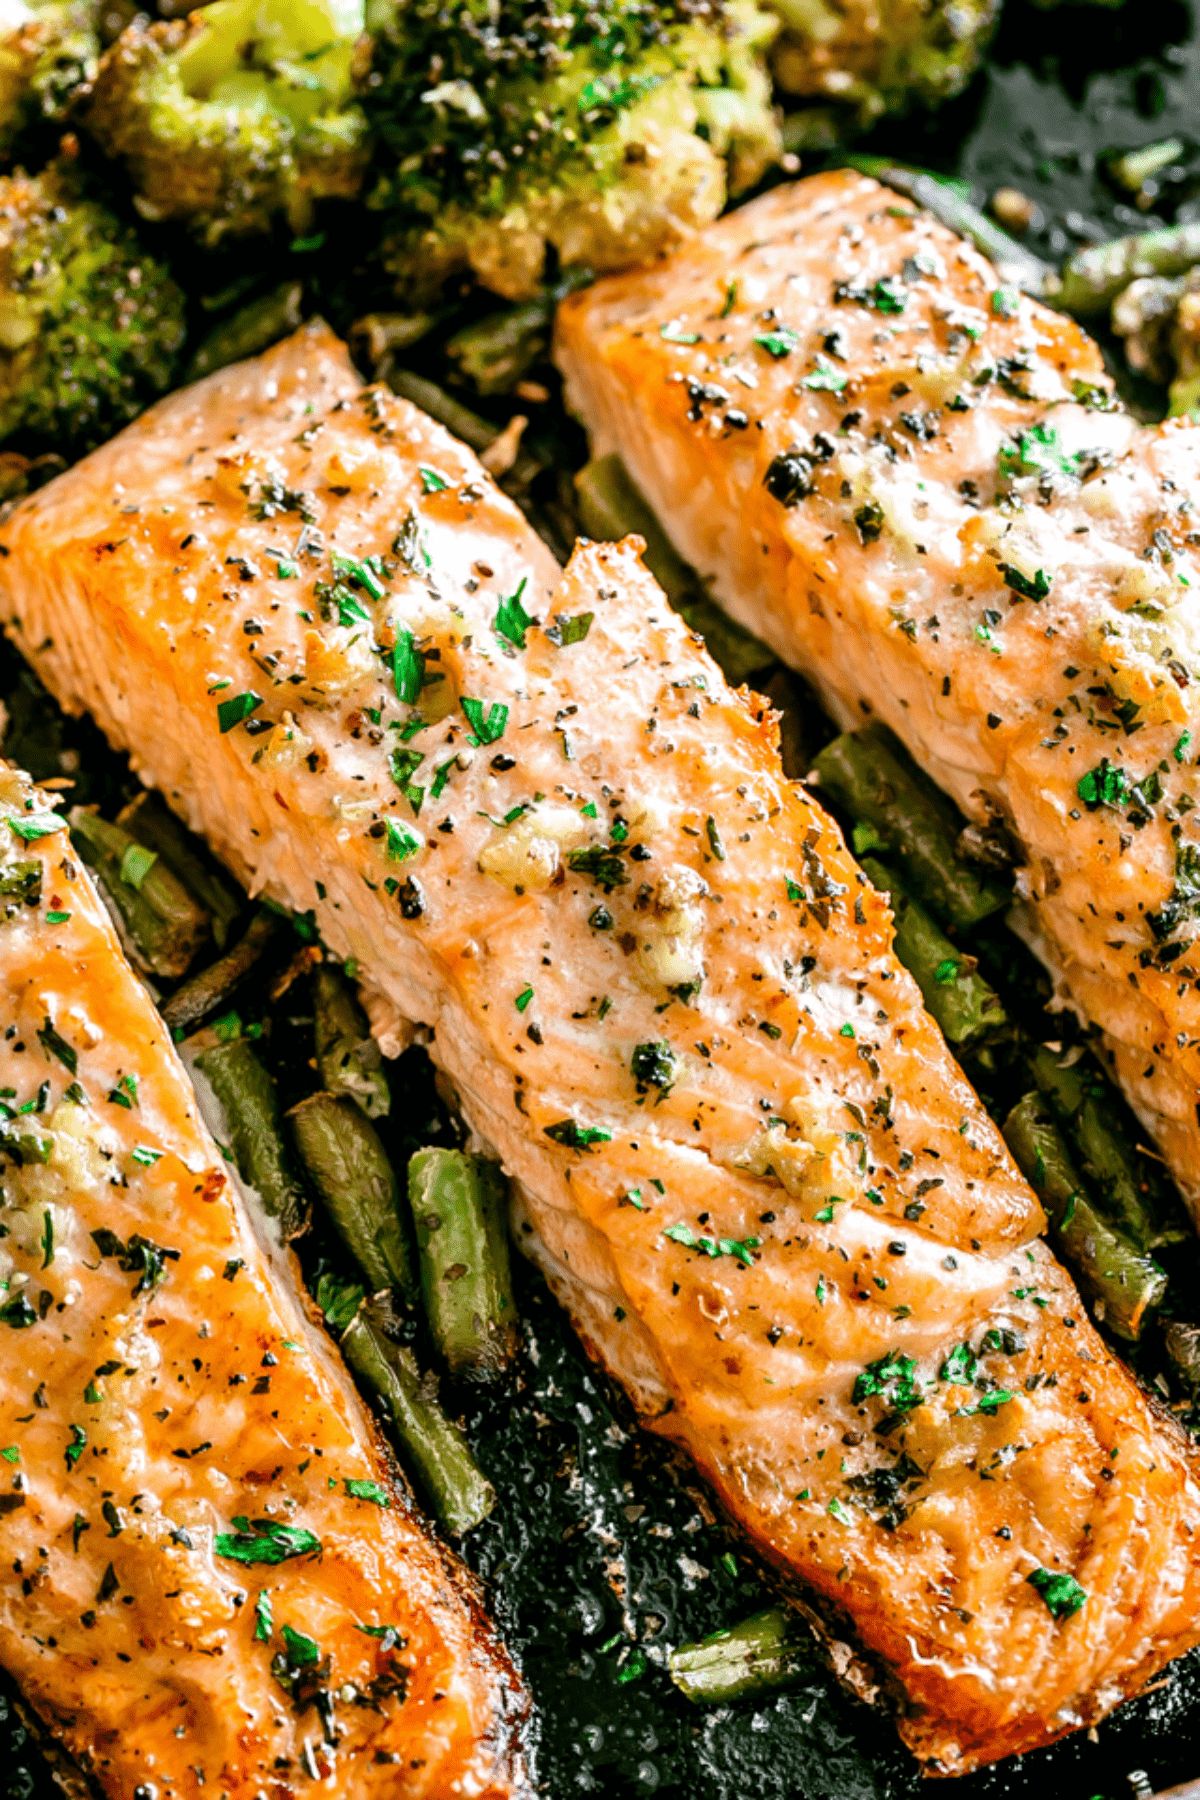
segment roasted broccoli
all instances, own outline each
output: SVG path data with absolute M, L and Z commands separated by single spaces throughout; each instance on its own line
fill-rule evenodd
M 780 151 L 763 53 L 778 24 L 752 0 L 593 0 L 586 8 L 562 9 L 549 0 L 474 0 L 454 9 L 444 0 L 371 0 L 367 19 L 376 43 L 363 99 L 376 135 L 375 175 L 368 203 L 385 212 L 384 261 L 406 300 L 423 304 L 454 273 L 465 271 L 510 300 L 531 298 L 539 288 L 549 247 L 562 265 L 603 269 L 640 260 L 720 212 L 727 194 L 753 183 Z
M 39 121 L 56 122 L 62 118 L 71 99 L 95 73 L 99 51 L 96 23 L 98 0 L 4 0 L 0 7 L 0 157 L 8 157 L 26 128 Z
M 20 172 L 0 179 L 0 440 L 17 432 L 34 444 L 70 453 L 89 449 L 126 423 L 170 385 L 185 334 L 184 297 L 162 266 L 142 252 L 134 235 L 103 206 L 81 195 L 71 174 L 54 168 L 32 179 Z
M 830 132 L 861 131 L 885 113 L 903 110 L 911 104 L 936 105 L 961 93 L 975 71 L 999 11 L 999 0 L 768 0 L 785 24 L 773 54 L 774 73 L 781 89 L 812 104 L 789 118 L 789 144 L 801 148 L 806 141 L 824 141 Z
M 1193 415 L 1200 406 L 1200 267 L 1194 267 L 1181 277 L 1147 276 L 1133 280 L 1112 302 L 1111 323 L 1114 334 L 1124 339 L 1127 361 L 1134 371 L 1161 385 L 1169 386 L 1169 416 Z
M 353 199 L 362 184 L 368 157 L 365 119 L 353 98 L 354 64 L 363 24 L 362 0 L 217 0 L 186 19 L 152 24 L 136 19 L 104 56 L 81 123 L 107 155 L 124 160 L 134 184 L 134 204 L 146 220 L 182 220 L 210 247 L 229 235 L 265 232 L 280 214 L 295 232 L 307 231 L 318 199 Z

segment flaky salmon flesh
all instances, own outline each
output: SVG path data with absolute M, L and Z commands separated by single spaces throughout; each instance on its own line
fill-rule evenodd
M 1183 420 L 1142 428 L 1113 400 L 1098 350 L 1072 321 L 1006 287 L 984 258 L 895 192 L 843 171 L 779 188 L 696 236 L 684 250 L 644 271 L 606 280 L 562 305 L 556 354 L 597 453 L 617 449 L 679 549 L 733 614 L 812 678 L 846 726 L 881 718 L 974 821 L 1006 826 L 1020 852 L 1018 927 L 1056 976 L 1061 997 L 1101 1032 L 1114 1073 L 1200 1220 L 1200 835 L 1194 821 L 1200 741 L 1200 428 Z
M 474 1133 L 514 1178 L 517 1236 L 652 1429 L 688 1451 L 719 1502 L 821 1626 L 843 1675 L 894 1706 L 903 1738 L 933 1770 L 958 1772 L 1095 1720 L 1200 1636 L 1200 1497 L 1196 1452 L 1106 1350 L 1040 1235 L 1045 1220 L 891 950 L 891 916 L 808 791 L 782 777 L 773 715 L 727 684 L 640 564 L 637 544 L 579 547 L 565 575 L 470 453 L 409 404 L 360 383 L 333 335 L 312 326 L 269 353 L 166 400 L 121 437 L 18 507 L 2 531 L 0 602 L 14 637 L 67 707 L 87 710 L 251 887 L 314 917 L 327 944 L 366 974 L 380 1031 L 419 1021 Z
M 0 1442 L 6 1470 L 0 1488 L 0 1658 L 43 1720 L 105 1794 L 279 1800 L 332 1789 L 341 1797 L 531 1796 L 516 1736 L 528 1704 L 515 1673 L 493 1640 L 464 1571 L 431 1541 L 328 1339 L 304 1314 L 282 1250 L 258 1235 L 198 1114 L 191 1085 L 50 800 L 9 765 L 0 763 L 0 951 L 6 1007 L 0 1057 L 3 1237 L 0 1241 Z

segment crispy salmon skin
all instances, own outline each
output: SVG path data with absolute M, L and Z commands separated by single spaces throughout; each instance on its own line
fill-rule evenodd
M 526 1706 L 517 1677 L 493 1639 L 463 1572 L 430 1541 L 326 1337 L 306 1320 L 278 1250 L 258 1240 L 198 1114 L 189 1082 L 59 818 L 25 776 L 0 763 L 0 946 L 6 1003 L 0 1050 L 0 1151 L 3 1192 L 0 1425 L 5 1471 L 0 1490 L 0 1658 L 45 1721 L 105 1794 L 284 1798 L 335 1787 L 339 1796 L 529 1796 L 516 1734 Z
M 904 1738 L 932 1769 L 960 1771 L 1096 1719 L 1197 1637 L 1199 1503 L 1194 1454 L 1093 1333 L 1069 1279 L 1038 1239 L 1044 1218 L 892 953 L 890 915 L 807 790 L 783 779 L 772 717 L 748 695 L 733 693 L 640 564 L 637 545 L 579 548 L 564 578 L 473 456 L 408 404 L 358 383 L 337 340 L 318 327 L 169 401 L 17 511 L 5 529 L 0 601 L 16 636 L 65 703 L 90 708 L 113 739 L 253 884 L 314 917 L 331 948 L 356 959 L 375 991 L 377 1016 L 420 1021 L 473 1129 L 515 1178 L 518 1236 L 652 1427 L 690 1452 L 724 1508 L 822 1621 L 842 1670 L 895 1705 Z
M 1072 321 L 1007 288 L 982 256 L 890 190 L 845 171 L 779 188 L 700 234 L 683 251 L 643 271 L 606 280 L 562 305 L 556 352 L 597 453 L 617 448 L 676 543 L 733 614 L 811 676 L 847 726 L 881 717 L 977 823 L 1002 823 L 1019 849 L 1022 926 L 1080 1015 L 1102 1029 L 1114 1071 L 1200 1218 L 1200 959 L 1194 943 L 1200 906 L 1200 839 L 1194 821 L 1200 729 L 1200 571 L 1195 497 L 1200 486 L 1200 430 L 1184 420 L 1142 429 L 1113 401 L 1098 350 Z

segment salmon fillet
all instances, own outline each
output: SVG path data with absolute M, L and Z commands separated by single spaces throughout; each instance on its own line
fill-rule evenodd
M 0 1657 L 39 1714 L 105 1794 L 284 1798 L 334 1785 L 339 1796 L 530 1796 L 516 1734 L 527 1704 L 513 1669 L 493 1639 L 464 1571 L 427 1537 L 406 1490 L 323 1332 L 306 1319 L 276 1245 L 259 1241 L 197 1111 L 192 1089 L 145 991 L 125 962 L 106 911 L 47 798 L 11 766 L 0 762 L 0 939 L 6 1018 L 0 1046 L 0 1155 L 3 1165 L 0 1439 L 6 1466 L 0 1489 Z
M 892 953 L 890 915 L 807 790 L 783 779 L 773 717 L 746 693 L 733 693 L 627 545 L 578 548 L 565 577 L 468 451 L 404 401 L 359 385 L 337 340 L 313 327 L 265 355 L 166 401 L 106 448 L 20 506 L 3 531 L 0 602 L 16 638 L 66 705 L 86 708 L 249 883 L 314 916 L 330 947 L 358 962 L 376 994 L 376 1017 L 420 1021 L 475 1134 L 514 1177 L 518 1236 L 651 1427 L 689 1452 L 719 1501 L 820 1624 L 846 1677 L 895 1706 L 904 1740 L 935 1770 L 959 1771 L 1090 1723 L 1200 1635 L 1200 1503 L 1195 1452 L 1106 1350 L 1039 1234 L 1045 1220 Z
M 601 282 L 560 307 L 556 354 L 598 454 L 617 448 L 675 543 L 733 615 L 807 673 L 847 727 L 877 715 L 974 820 L 1007 826 L 1020 855 L 1018 926 L 1057 977 L 1061 998 L 1101 1031 L 1114 1072 L 1200 1219 L 1200 957 L 1194 943 L 1200 899 L 1200 840 L 1193 817 L 1200 732 L 1200 567 L 1195 499 L 1200 483 L 1200 429 L 1182 421 L 1143 429 L 1112 400 L 1098 351 L 1072 321 L 1005 287 L 983 257 L 887 188 L 843 171 L 782 187 L 724 219 L 653 268 Z

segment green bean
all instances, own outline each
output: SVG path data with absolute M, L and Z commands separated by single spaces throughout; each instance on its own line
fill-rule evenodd
M 1181 139 L 1171 138 L 1112 157 L 1107 163 L 1107 171 L 1111 178 L 1132 193 L 1138 193 L 1148 181 L 1185 155 L 1187 149 Z
M 873 886 L 890 896 L 895 924 L 894 953 L 916 979 L 927 1007 L 950 1044 L 964 1052 L 978 1048 L 1008 1026 L 1008 1019 L 998 994 L 978 971 L 973 959 L 959 950 L 893 872 L 872 856 L 862 858 L 862 866 Z
M 255 1190 L 267 1215 L 278 1222 L 281 1235 L 288 1240 L 302 1230 L 308 1213 L 303 1191 L 295 1175 L 284 1139 L 278 1093 L 275 1082 L 247 1039 L 239 1037 L 210 1046 L 197 1056 L 196 1065 L 211 1086 L 225 1116 L 227 1134 L 236 1167 L 244 1181 Z
M 298 328 L 303 320 L 303 282 L 290 279 L 268 293 L 249 302 L 230 317 L 217 324 L 204 338 L 193 353 L 182 379 L 186 384 L 227 366 L 260 353 Z
M 680 1646 L 670 1653 L 668 1667 L 673 1682 L 690 1701 L 712 1705 L 725 1704 L 741 1697 L 777 1690 L 813 1674 L 817 1663 L 812 1639 L 796 1615 L 785 1608 L 773 1608 L 752 1616 L 731 1629 L 717 1632 L 697 1642 Z
M 287 1116 L 299 1157 L 337 1230 L 363 1270 L 372 1292 L 394 1288 L 410 1305 L 416 1303 L 417 1284 L 406 1238 L 397 1178 L 377 1131 L 352 1100 L 319 1091 L 292 1108 Z
M 546 352 L 552 312 L 551 300 L 544 297 L 492 313 L 456 332 L 446 343 L 446 353 L 480 394 L 486 396 L 507 393 Z
M 886 729 L 875 724 L 834 739 L 812 759 L 822 787 L 856 819 L 874 828 L 878 846 L 896 857 L 911 882 L 915 895 L 945 922 L 966 930 L 1008 905 L 1012 895 L 1006 886 L 963 860 L 957 851 L 961 822 L 952 804 L 919 772 Z
M 1105 1221 L 1073 1165 L 1067 1143 L 1039 1094 L 1031 1091 L 1012 1109 L 1003 1125 L 1003 1134 L 1017 1163 L 1041 1199 L 1066 1259 L 1071 1263 L 1082 1288 L 1092 1297 L 1095 1314 L 1120 1336 L 1136 1342 L 1149 1315 L 1161 1302 L 1168 1280 L 1163 1270 Z
M 341 1336 L 342 1349 L 351 1367 L 382 1398 L 435 1517 L 446 1530 L 460 1536 L 480 1523 L 495 1506 L 495 1492 L 476 1464 L 462 1431 L 443 1414 L 409 1351 L 386 1336 L 376 1311 L 368 1304 L 359 1311 Z
M 971 243 L 992 261 L 1001 280 L 1011 282 L 1036 298 L 1046 294 L 1052 271 L 1049 264 L 1043 262 L 970 203 L 971 184 L 891 162 L 888 158 L 865 155 L 849 155 L 844 160 L 852 167 L 907 196 Z
M 1162 1332 L 1165 1349 L 1177 1376 L 1184 1386 L 1194 1395 L 1200 1388 L 1200 1326 L 1173 1319 L 1164 1323 Z
M 182 984 L 160 1007 L 163 1020 L 177 1039 L 196 1029 L 209 1017 L 226 1006 L 236 990 L 252 971 L 278 932 L 281 922 L 278 914 L 264 907 L 257 910 L 242 938 L 220 958 Z
M 205 908 L 211 918 L 213 939 L 218 951 L 225 948 L 231 929 L 245 911 L 246 897 L 220 870 L 213 868 L 200 851 L 190 832 L 168 808 L 160 795 L 152 790 L 143 790 L 118 816 L 117 823 L 150 850 L 154 851 Z
M 395 369 L 388 376 L 388 383 L 393 391 L 426 412 L 481 455 L 491 447 L 500 435 L 500 429 L 463 405 L 435 383 L 406 369 Z M 514 484 L 527 485 L 541 470 L 542 464 L 526 450 L 520 450 L 507 476 Z
M 323 1086 L 332 1094 L 345 1095 L 356 1101 L 369 1118 L 386 1117 L 392 1100 L 379 1045 L 370 1032 L 369 1023 L 352 986 L 339 965 L 327 961 L 317 966 L 313 975 L 316 1057 Z
M 1123 237 L 1079 251 L 1066 261 L 1054 303 L 1083 318 L 1104 313 L 1128 284 L 1139 276 L 1180 276 L 1200 261 L 1200 221 L 1192 221 L 1175 227 Z
M 159 855 L 143 845 L 123 828 L 80 806 L 68 815 L 72 839 L 84 861 L 99 873 L 106 891 L 116 907 L 137 960 L 148 972 L 165 979 L 182 978 L 210 931 L 209 915 Z
M 481 1382 L 495 1378 L 511 1361 L 516 1349 L 516 1308 L 512 1290 L 504 1213 L 506 1197 L 504 1178 L 496 1164 L 456 1151 L 433 1148 L 416 1152 L 408 1166 L 408 1190 L 416 1231 L 423 1303 L 433 1336 L 453 1376 Z
M 404 352 L 423 339 L 437 323 L 437 314 L 411 314 L 373 313 L 360 317 L 350 328 L 350 340 L 357 357 L 376 380 L 387 380 L 395 356 Z
M 1047 1045 L 1040 1045 L 1028 1056 L 1028 1065 L 1038 1087 L 1061 1120 L 1080 1160 L 1082 1171 L 1107 1219 L 1143 1252 L 1189 1235 L 1182 1223 L 1163 1222 L 1169 1206 L 1164 1187 L 1137 1152 L 1123 1126 L 1112 1089 L 1095 1068 L 1090 1057 L 1080 1057 L 1069 1065 Z
M 645 540 L 644 562 L 688 626 L 704 638 L 707 648 L 732 683 L 739 685 L 776 660 L 773 652 L 729 617 L 705 592 L 699 577 L 674 549 L 662 527 L 617 455 L 612 454 L 588 463 L 575 477 L 578 508 L 585 533 L 598 540 L 617 540 L 635 532 Z

